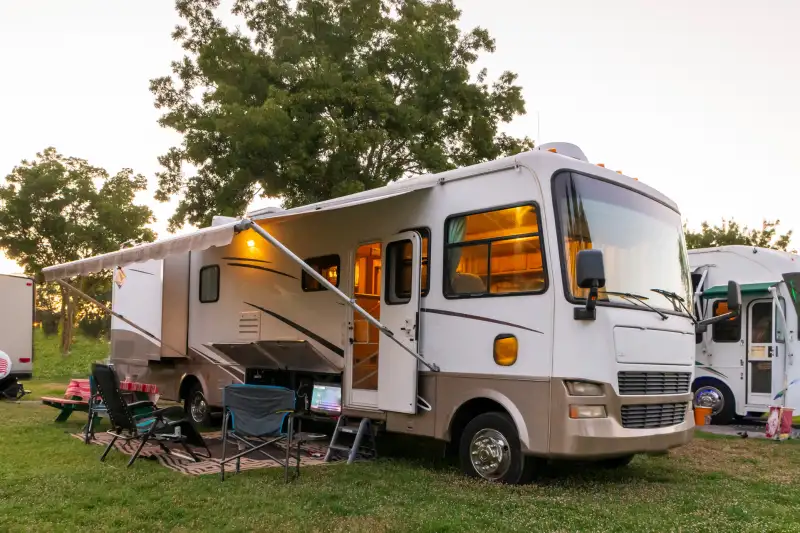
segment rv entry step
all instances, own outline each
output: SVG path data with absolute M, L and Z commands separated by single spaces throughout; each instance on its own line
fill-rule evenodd
M 341 415 L 338 420 L 336 427 L 333 433 L 329 447 L 325 457 L 325 462 L 330 462 L 341 453 L 347 453 L 347 463 L 350 464 L 360 455 L 371 459 L 377 458 L 377 452 L 374 428 L 372 422 L 369 418 L 361 418 L 359 422 L 351 421 L 347 416 Z M 349 444 L 342 441 L 343 434 L 354 436 Z M 344 440 L 348 440 L 345 436 Z

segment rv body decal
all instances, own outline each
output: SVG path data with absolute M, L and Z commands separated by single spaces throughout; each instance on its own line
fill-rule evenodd
M 242 263 L 227 263 L 228 266 L 232 266 L 234 267 L 255 269 L 277 274 L 283 276 L 294 279 L 299 279 L 294 276 L 280 271 L 265 267 L 261 266 Z
M 728 376 L 714 369 L 707 365 L 701 363 L 697 361 L 695 361 L 695 366 L 700 369 L 704 370 L 708 372 L 727 379 L 729 377 Z
M 543 332 L 524 326 L 512 323 L 486 317 L 444 310 L 427 308 L 421 308 L 419 311 L 429 313 L 455 317 L 481 321 L 502 325 L 513 327 L 540 334 L 543 334 Z
M 311 338 L 339 356 L 344 357 L 344 350 L 334 344 L 311 331 L 300 325 L 279 314 L 254 304 L 245 301 L 244 303 L 269 315 L 277 319 L 296 330 Z

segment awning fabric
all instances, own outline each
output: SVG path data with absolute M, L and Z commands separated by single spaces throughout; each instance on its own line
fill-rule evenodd
M 766 282 L 762 283 L 740 284 L 742 296 L 746 294 L 753 296 L 761 294 L 765 295 L 769 294 L 769 288 L 774 286 L 779 282 Z M 702 297 L 707 299 L 727 298 L 728 286 L 726 285 L 717 285 L 719 286 L 714 286 L 704 291 Z
M 107 269 L 152 260 L 162 259 L 170 255 L 202 250 L 216 246 L 224 246 L 230 244 L 238 226 L 243 220 L 233 220 L 218 225 L 202 229 L 189 234 L 169 238 L 155 242 L 81 260 L 45 268 L 43 272 L 45 280 L 49 281 L 97 272 Z M 271 208 L 248 213 L 247 218 L 253 221 L 272 221 L 297 216 L 351 207 L 388 199 L 421 190 L 429 189 L 442 182 L 444 178 L 432 176 L 425 176 L 400 181 L 387 186 L 296 208 L 276 211 Z
M 76 261 L 48 267 L 42 270 L 46 281 L 68 278 L 79 275 L 84 275 L 116 267 L 153 260 L 159 260 L 171 255 L 206 249 L 217 246 L 224 246 L 230 244 L 236 231 L 236 226 L 241 222 L 237 221 L 201 229 L 192 233 L 168 238 L 162 240 Z

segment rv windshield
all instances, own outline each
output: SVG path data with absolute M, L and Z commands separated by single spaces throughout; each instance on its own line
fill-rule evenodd
M 668 311 L 686 313 L 664 292 L 677 294 L 691 306 L 691 286 L 687 255 L 680 215 L 660 202 L 620 185 L 574 172 L 561 171 L 554 178 L 554 199 L 558 220 L 561 255 L 566 275 L 566 289 L 573 300 L 586 299 L 587 290 L 578 288 L 575 280 L 576 256 L 579 251 L 592 248 L 603 250 L 606 280 L 605 290 L 600 290 L 599 301 L 646 309 L 619 295 L 625 293 L 646 297 L 649 306 Z M 661 293 L 652 290 L 659 289 Z

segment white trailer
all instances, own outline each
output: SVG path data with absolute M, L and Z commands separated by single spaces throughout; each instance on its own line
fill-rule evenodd
M 701 318 L 709 318 L 728 311 L 724 283 L 731 278 L 741 284 L 742 310 L 739 316 L 712 325 L 696 337 L 696 372 L 693 387 L 695 404 L 712 407 L 714 423 L 728 423 L 736 417 L 767 412 L 770 406 L 800 407 L 800 387 L 790 386 L 800 381 L 800 368 L 793 357 L 800 352 L 798 337 L 798 310 L 800 306 L 800 257 L 791 253 L 749 246 L 722 246 L 724 247 L 690 250 L 689 255 L 695 294 L 695 310 Z
M 27 277 L 12 275 L 0 275 L 0 352 L 6 353 L 11 361 L 11 375 L 21 379 L 31 378 L 33 370 L 33 342 L 34 298 L 35 290 L 33 280 Z
M 524 481 L 540 458 L 582 458 L 626 464 L 635 453 L 662 451 L 689 442 L 693 433 L 690 385 L 694 372 L 693 319 L 674 299 L 690 300 L 691 287 L 680 213 L 675 203 L 647 185 L 588 161 L 578 147 L 561 142 L 518 155 L 441 174 L 404 179 L 381 188 L 290 210 L 270 209 L 251 212 L 242 220 L 217 218 L 212 226 L 194 233 L 45 269 L 46 279 L 61 279 L 122 266 L 126 281 L 115 289 L 111 356 L 118 374 L 157 384 L 165 397 L 184 401 L 188 412 L 199 422 L 221 404 L 221 388 L 235 381 L 280 383 L 295 388 L 302 398 L 314 383 L 341 384 L 343 415 L 371 419 L 387 430 L 450 441 L 459 451 L 465 473 L 508 482 Z

